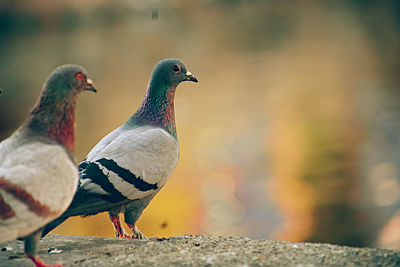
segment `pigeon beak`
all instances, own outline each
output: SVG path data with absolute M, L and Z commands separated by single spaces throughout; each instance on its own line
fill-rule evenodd
M 198 83 L 198 80 L 197 79 L 191 72 L 187 71 L 185 75 L 186 77 L 186 81 L 190 81 Z
M 87 86 L 84 90 L 92 91 L 92 92 L 96 93 L 97 91 L 93 85 L 93 83 L 91 79 L 87 79 Z

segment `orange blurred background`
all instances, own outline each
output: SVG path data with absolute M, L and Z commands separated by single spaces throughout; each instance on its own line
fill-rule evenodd
M 187 234 L 237 235 L 282 240 L 324 242 L 357 246 L 400 248 L 400 122 L 400 3 L 396 1 L 268 1 L 180 0 L 168 1 L 98 0 L 78 1 L 26 0 L 12 1 L 0 0 L 0 86 L 3 90 L 0 100 L 0 138 L 6 138 L 20 125 L 33 105 L 47 75 L 58 65 L 72 63 L 83 65 L 99 91 L 97 95 L 81 94 L 77 105 L 76 155 L 79 162 L 103 136 L 126 121 L 142 101 L 150 73 L 154 65 L 163 58 L 176 57 L 182 59 L 188 68 L 199 80 L 199 84 L 184 83 L 179 86 L 176 96 L 176 119 L 181 152 L 177 168 L 166 185 L 145 210 L 138 226 L 146 236 L 169 236 Z M 55 230 L 58 234 L 113 236 L 114 231 L 106 213 L 90 217 L 70 219 Z

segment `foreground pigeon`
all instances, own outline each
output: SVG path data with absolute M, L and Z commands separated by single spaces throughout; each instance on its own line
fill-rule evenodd
M 0 143 L 0 244 L 21 237 L 25 240 L 25 253 L 34 263 L 38 267 L 46 266 L 35 254 L 42 231 L 42 227 L 56 218 L 66 210 L 72 199 L 78 185 L 78 172 L 73 155 L 74 145 L 75 106 L 77 94 L 84 90 L 95 91 L 91 81 L 87 79 L 86 72 L 82 67 L 74 65 L 65 65 L 57 68 L 53 71 L 44 84 L 40 97 L 27 119 L 15 133 Z
M 80 176 L 80 182 L 78 190 L 68 210 L 58 219 L 47 225 L 44 231 L 44 235 L 71 216 L 81 215 L 86 216 L 108 211 L 116 232 L 116 236 L 143 239 L 147 238 L 138 229 L 135 224 L 150 201 L 160 190 L 173 172 L 178 161 L 179 149 L 176 133 L 174 109 L 174 99 L 176 87 L 183 81 L 189 81 L 198 82 L 196 78 L 188 71 L 182 61 L 175 59 L 165 59 L 156 64 L 152 72 L 144 100 L 136 112 L 127 122 L 104 137 L 89 153 L 83 162 L 79 164 Z M 124 212 L 125 221 L 132 232 L 131 236 L 126 233 L 120 222 L 119 216 L 120 212 Z

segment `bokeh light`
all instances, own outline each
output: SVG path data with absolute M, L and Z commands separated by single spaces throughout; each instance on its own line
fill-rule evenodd
M 126 121 L 142 101 L 150 73 L 155 63 L 164 58 L 179 57 L 199 80 L 198 84 L 182 83 L 177 90 L 175 106 L 178 136 L 181 149 L 178 165 L 172 177 L 144 212 L 138 226 L 146 236 L 167 236 L 205 233 L 300 241 L 326 242 L 346 245 L 400 248 L 400 179 L 399 175 L 400 157 L 400 74 L 400 4 L 396 1 L 268 1 L 180 0 L 168 1 L 98 0 L 78 1 L 26 0 L 12 1 L 0 0 L 0 86 L 3 90 L 0 100 L 0 138 L 6 138 L 21 124 L 35 100 L 47 75 L 58 65 L 72 63 L 84 65 L 99 91 L 97 95 L 82 94 L 77 105 L 76 156 L 79 162 L 102 137 Z M 72 218 L 53 231 L 62 234 L 114 236 L 113 229 L 106 213 L 86 218 Z

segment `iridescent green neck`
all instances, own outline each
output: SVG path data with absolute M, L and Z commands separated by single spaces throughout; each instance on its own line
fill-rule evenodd
M 128 120 L 128 124 L 135 125 L 150 125 L 160 127 L 164 129 L 174 136 L 176 137 L 175 115 L 174 112 L 174 101 L 176 86 L 171 86 L 161 85 L 157 83 L 150 83 L 148 88 L 144 99 L 141 105 L 134 115 Z
M 75 115 L 76 95 L 74 94 L 67 95 L 57 94 L 50 92 L 43 92 L 37 103 L 31 112 L 30 115 L 23 125 L 23 128 L 27 129 L 39 135 L 44 136 L 59 143 L 74 152 L 74 142 Z

